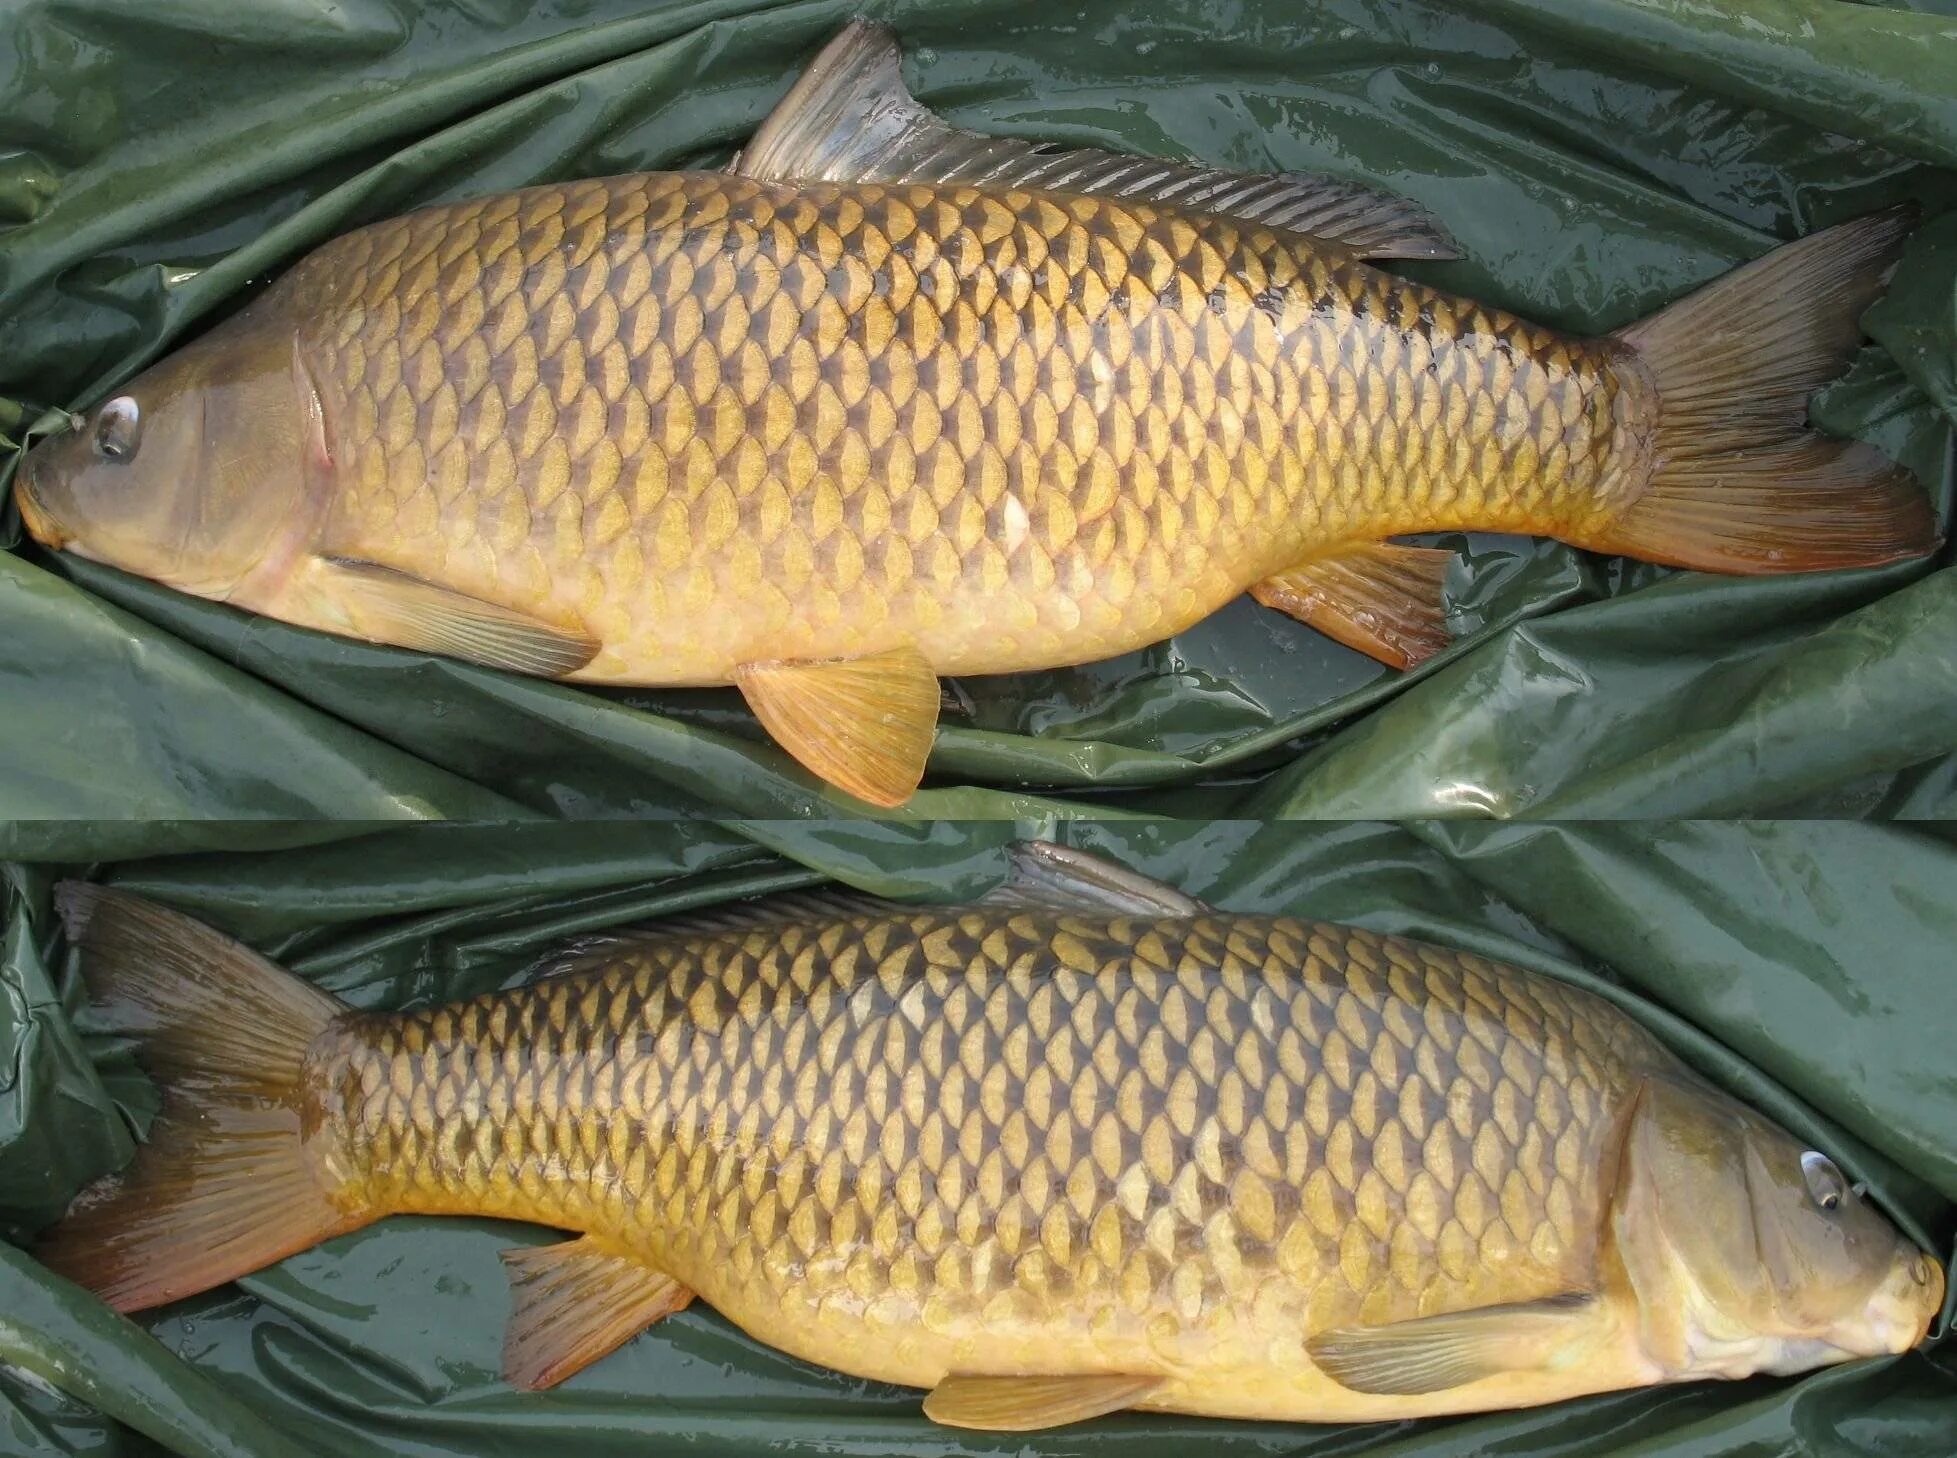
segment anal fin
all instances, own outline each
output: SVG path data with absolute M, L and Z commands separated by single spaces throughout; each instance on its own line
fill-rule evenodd
M 1018 1432 L 1055 1427 L 1126 1409 L 1141 1401 L 1161 1385 L 1160 1377 L 1135 1374 L 1092 1374 L 1037 1376 L 992 1376 L 953 1373 L 942 1380 L 924 1400 L 924 1415 L 943 1425 L 983 1430 Z
M 1308 1339 L 1307 1352 L 1325 1376 L 1354 1391 L 1387 1395 L 1414 1395 L 1441 1391 L 1500 1374 L 1565 1365 L 1599 1335 L 1597 1298 L 1588 1292 L 1570 1292 L 1532 1302 L 1508 1304 L 1422 1318 L 1382 1326 L 1336 1329 Z
M 1341 548 L 1253 585 L 1250 594 L 1261 604 L 1284 612 L 1345 645 L 1397 669 L 1410 669 L 1445 648 L 1452 641 L 1445 625 L 1444 584 L 1454 552 L 1381 542 Z
M 688 1306 L 695 1293 L 664 1274 L 587 1236 L 559 1244 L 506 1250 L 502 1255 L 511 1277 L 514 1308 L 504 1343 L 503 1374 L 512 1385 L 533 1390 L 552 1387 L 612 1351 L 651 1324 Z
M 569 673 L 589 662 L 602 646 L 590 636 L 427 580 L 414 574 L 363 559 L 320 557 L 311 562 L 304 581 L 320 615 L 319 624 L 378 642 L 451 656 L 496 668 L 551 678 Z
M 751 663 L 738 667 L 734 679 L 753 711 L 777 742 L 813 773 L 868 803 L 887 808 L 903 805 L 921 780 L 934 739 L 940 698 L 938 681 L 928 661 L 912 646 L 848 659 Z

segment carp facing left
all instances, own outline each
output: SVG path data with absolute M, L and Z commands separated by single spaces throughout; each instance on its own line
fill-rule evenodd
M 508 1217 L 562 1228 L 574 1239 L 508 1253 L 515 1297 L 504 1371 L 524 1387 L 556 1383 L 699 1296 L 760 1341 L 853 1374 L 931 1389 L 924 1410 L 942 1423 L 997 1429 L 1039 1428 L 1129 1407 L 1252 1418 L 1355 1422 L 1518 1406 L 1652 1383 L 1797 1370 L 1911 1348 L 1940 1311 L 1944 1277 L 1821 1153 L 1696 1078 L 1628 1017 L 1577 988 L 1464 953 L 1333 924 L 1224 913 L 1074 853 L 1027 847 L 1005 903 L 931 909 L 822 898 L 759 906 L 583 947 L 533 985 L 412 1012 L 359 1014 L 192 919 L 122 892 L 68 882 L 56 896 L 90 988 L 162 1088 L 161 1112 L 130 1169 L 84 1194 L 38 1253 L 124 1311 L 185 1297 L 397 1212 Z
M 772 735 L 816 774 L 877 805 L 901 804 L 920 781 L 935 732 L 939 676 L 1075 665 L 1160 641 L 1244 592 L 1399 668 L 1443 648 L 1449 553 L 1390 542 L 1397 533 L 1476 528 L 1553 536 L 1582 547 L 1729 573 L 1870 566 L 1928 552 L 1939 538 L 1927 497 L 1875 449 L 1806 430 L 1806 396 L 1844 366 L 1910 219 L 1886 212 L 1805 237 L 1609 338 L 1579 339 L 1381 272 L 1377 260 L 1455 256 L 1433 219 L 1405 199 L 1302 174 L 1263 176 L 977 136 L 950 128 L 907 95 L 889 37 L 858 23 L 825 50 L 728 173 L 654 173 L 567 183 L 436 207 L 360 229 L 311 253 L 264 295 L 26 458 L 17 489 L 23 518 L 39 541 L 300 625 L 593 684 L 737 685 Z

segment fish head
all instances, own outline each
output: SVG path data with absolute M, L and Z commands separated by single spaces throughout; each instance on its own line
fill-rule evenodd
M 1904 1352 L 1922 1340 L 1942 1307 L 1945 1280 L 1940 1265 L 1900 1232 L 1828 1158 L 1760 1115 L 1708 1087 L 1656 1078 L 1646 1085 L 1630 1121 L 1623 1169 L 1612 1215 L 1616 1246 L 1637 1297 L 1647 1351 L 1674 1376 L 1742 1376 L 1757 1372 L 1791 1373 L 1850 1359 Z
M 1758 1116 L 1751 1116 L 1747 1133 L 1745 1181 L 1766 1281 L 1759 1289 L 1792 1336 L 1806 1336 L 1853 1357 L 1905 1352 L 1922 1340 L 1942 1307 L 1944 1279 L 1939 1263 L 1924 1253 L 1870 1202 L 1863 1187 L 1851 1184 L 1831 1159 Z
M 149 368 L 119 392 L 78 418 L 78 429 L 39 442 L 24 458 L 13 488 L 25 525 L 36 541 L 202 596 L 225 599 L 290 536 L 308 488 L 309 404 L 293 344 L 241 316 Z

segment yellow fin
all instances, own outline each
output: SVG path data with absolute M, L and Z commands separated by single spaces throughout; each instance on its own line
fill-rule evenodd
M 924 1412 L 932 1421 L 949 1426 L 996 1431 L 1028 1431 L 1065 1425 L 1124 1409 L 1142 1400 L 1161 1385 L 1160 1377 L 1130 1374 L 1095 1374 L 1048 1376 L 993 1376 L 952 1374 L 943 1379 L 924 1400 Z
M 505 1336 L 503 1374 L 512 1385 L 533 1390 L 551 1387 L 604 1356 L 653 1323 L 688 1306 L 695 1294 L 668 1276 L 627 1255 L 616 1253 L 587 1236 L 559 1244 L 506 1250 L 501 1254 L 511 1276 L 514 1311 Z
M 1252 585 L 1251 594 L 1261 604 L 1283 611 L 1341 643 L 1398 669 L 1409 669 L 1442 650 L 1451 641 L 1445 625 L 1443 586 L 1454 552 L 1374 542 L 1343 549 Z
M 1373 1394 L 1410 1395 L 1442 1391 L 1501 1373 L 1539 1369 L 1573 1344 L 1581 1344 L 1595 1334 L 1596 1297 L 1575 1291 L 1531 1302 L 1487 1307 L 1380 1326 L 1337 1329 L 1308 1339 L 1306 1350 L 1324 1375 L 1352 1390 Z
M 509 671 L 549 677 L 561 676 L 583 666 L 595 656 L 601 644 L 587 635 L 422 579 L 414 574 L 364 560 L 324 557 L 316 559 L 311 573 L 313 589 L 344 618 L 351 632 L 374 641 L 442 654 Z
M 245 946 L 181 913 L 118 890 L 68 880 L 55 887 L 54 898 L 96 1008 L 119 1031 L 135 1038 L 137 1058 L 157 1084 L 162 1106 L 131 1166 L 87 1189 L 35 1250 L 40 1259 L 58 1273 L 94 1291 L 120 1312 L 146 1309 L 212 1288 L 368 1222 L 368 1216 L 342 1208 L 316 1175 L 301 1136 L 309 1048 L 344 1006 Z
M 1825 437 L 1805 427 L 1807 398 L 1846 369 L 1862 342 L 1861 317 L 1880 294 L 1919 216 L 1913 204 L 1852 220 L 1804 237 L 1734 270 L 1614 337 L 1634 350 L 1659 399 L 1647 410 L 1652 430 L 1650 480 L 1605 523 L 1571 539 L 1574 544 L 1676 566 L 1748 575 L 1875 566 L 1932 552 L 1942 543 L 1932 499 L 1905 469 L 1868 444 Z
M 920 782 L 934 738 L 941 693 L 934 672 L 918 649 L 907 647 L 858 658 L 745 664 L 736 670 L 736 683 L 764 727 L 793 756 L 815 774 L 864 801 L 885 808 L 903 805 Z

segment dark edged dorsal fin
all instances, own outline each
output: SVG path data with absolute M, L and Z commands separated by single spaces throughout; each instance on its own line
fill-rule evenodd
M 1136 916 L 1175 917 L 1196 916 L 1210 909 L 1205 903 L 1106 859 L 1049 841 L 1024 841 L 1010 849 L 1007 879 L 979 900 L 982 905 Z
M 1376 259 L 1453 259 L 1461 255 L 1445 230 L 1419 203 L 1354 182 L 1306 173 L 1240 173 L 1194 163 L 978 134 L 950 125 L 913 98 L 902 80 L 899 47 L 888 29 L 857 19 L 830 42 L 769 116 L 728 169 L 761 180 L 949 183 L 1051 190 L 1170 205 L 1301 232 Z
M 979 898 L 976 905 L 1091 914 L 1160 917 L 1193 917 L 1212 909 L 1205 903 L 1105 859 L 1048 841 L 1021 841 L 1008 850 L 1008 873 L 999 885 Z M 531 970 L 528 980 L 582 971 L 620 950 L 675 937 L 741 932 L 757 928 L 928 909 L 924 904 L 898 902 L 840 885 L 804 890 L 779 891 L 666 916 L 652 922 L 585 935 L 555 949 Z
M 592 964 L 620 951 L 676 937 L 695 937 L 747 931 L 755 928 L 884 914 L 903 909 L 904 904 L 841 886 L 804 890 L 778 891 L 665 916 L 652 921 L 582 935 L 555 948 L 526 974 L 527 981 L 590 970 Z

